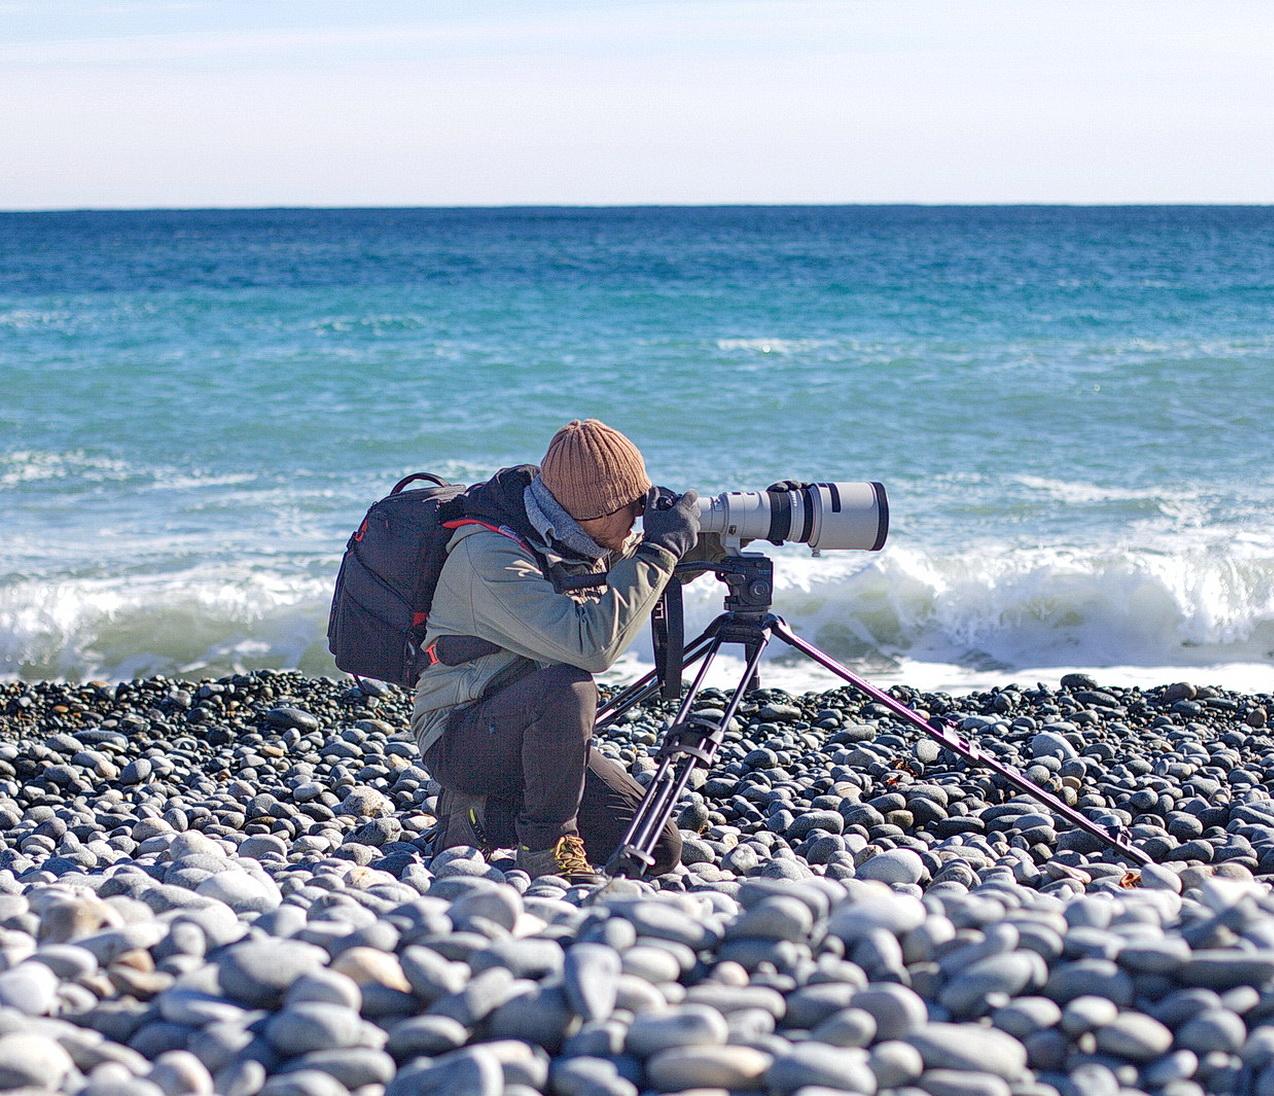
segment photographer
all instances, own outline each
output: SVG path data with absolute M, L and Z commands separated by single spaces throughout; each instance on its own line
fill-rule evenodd
M 412 723 L 426 767 L 443 788 L 438 804 L 439 832 L 434 851 L 464 845 L 490 849 L 517 845 L 517 866 L 533 877 L 560 875 L 577 884 L 601 881 L 593 867 L 615 850 L 644 792 L 625 770 L 590 747 L 598 696 L 592 675 L 610 668 L 640 630 L 680 560 L 697 544 L 700 519 L 693 492 L 657 500 L 639 451 L 625 436 L 596 420 L 575 420 L 554 435 L 541 465 L 506 469 L 460 496 L 446 561 L 435 592 L 425 639 L 432 663 L 420 674 Z M 667 824 L 656 847 L 654 873 L 668 872 L 679 863 L 681 840 L 674 823 Z M 632 531 L 637 517 L 644 519 L 641 536 Z

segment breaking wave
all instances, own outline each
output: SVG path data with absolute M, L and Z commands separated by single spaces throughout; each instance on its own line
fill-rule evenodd
M 1200 546 L 1175 555 L 1150 549 L 972 548 L 958 555 L 933 553 L 901 544 L 875 557 L 814 558 L 786 549 L 776 552 L 776 608 L 801 634 L 862 671 L 894 677 L 924 665 L 946 667 L 948 678 L 973 682 L 1027 668 L 1152 667 L 1161 672 L 1274 662 L 1274 552 Z M 337 673 L 326 651 L 325 626 L 335 560 L 329 557 L 301 563 L 279 560 L 277 570 L 228 564 L 206 564 L 177 573 L 35 581 L 0 577 L 0 674 L 25 678 L 118 679 L 154 673 L 200 677 L 262 666 L 295 667 L 316 675 Z M 687 631 L 702 628 L 720 608 L 724 587 L 705 577 L 686 588 Z M 774 672 L 799 677 L 799 659 L 772 648 Z M 649 639 L 643 638 L 625 667 L 648 659 Z

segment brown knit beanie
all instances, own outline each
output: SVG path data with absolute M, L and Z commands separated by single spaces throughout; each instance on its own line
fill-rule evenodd
M 571 421 L 554 435 L 541 464 L 541 480 L 568 513 L 577 520 L 588 520 L 610 514 L 642 497 L 651 486 L 641 453 L 627 437 L 596 419 Z

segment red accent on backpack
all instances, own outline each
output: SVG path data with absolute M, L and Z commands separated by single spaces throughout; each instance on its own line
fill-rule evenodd
M 441 523 L 443 528 L 454 529 L 469 525 L 477 525 L 491 532 L 496 533 L 514 541 L 526 551 L 530 551 L 528 545 L 519 537 L 506 527 L 498 526 L 476 519 L 469 519 L 465 518 L 448 521 Z

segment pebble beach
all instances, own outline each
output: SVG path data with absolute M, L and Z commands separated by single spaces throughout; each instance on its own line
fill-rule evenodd
M 407 731 L 410 697 L 396 689 L 262 670 L 198 683 L 153 677 L 120 684 L 12 682 L 0 685 L 0 1090 L 111 1096 L 218 1092 L 227 1096 L 634 1095 L 641 1093 L 910 1096 L 1196 1096 L 1201 1093 L 1274 1094 L 1274 727 L 1274 698 L 1178 683 L 1147 690 L 1111 688 L 1082 675 L 961 696 L 892 690 L 906 704 L 956 721 L 964 733 L 1098 821 L 1121 826 L 1157 863 L 1139 870 L 847 689 L 796 696 L 770 689 L 748 695 L 712 772 L 700 774 L 678 808 L 686 854 L 676 874 L 592 890 L 516 872 L 511 855 L 428 851 L 437 791 Z M 648 779 L 664 710 L 647 706 L 598 738 L 597 746 Z M 724 694 L 707 690 L 698 709 L 720 711 Z

